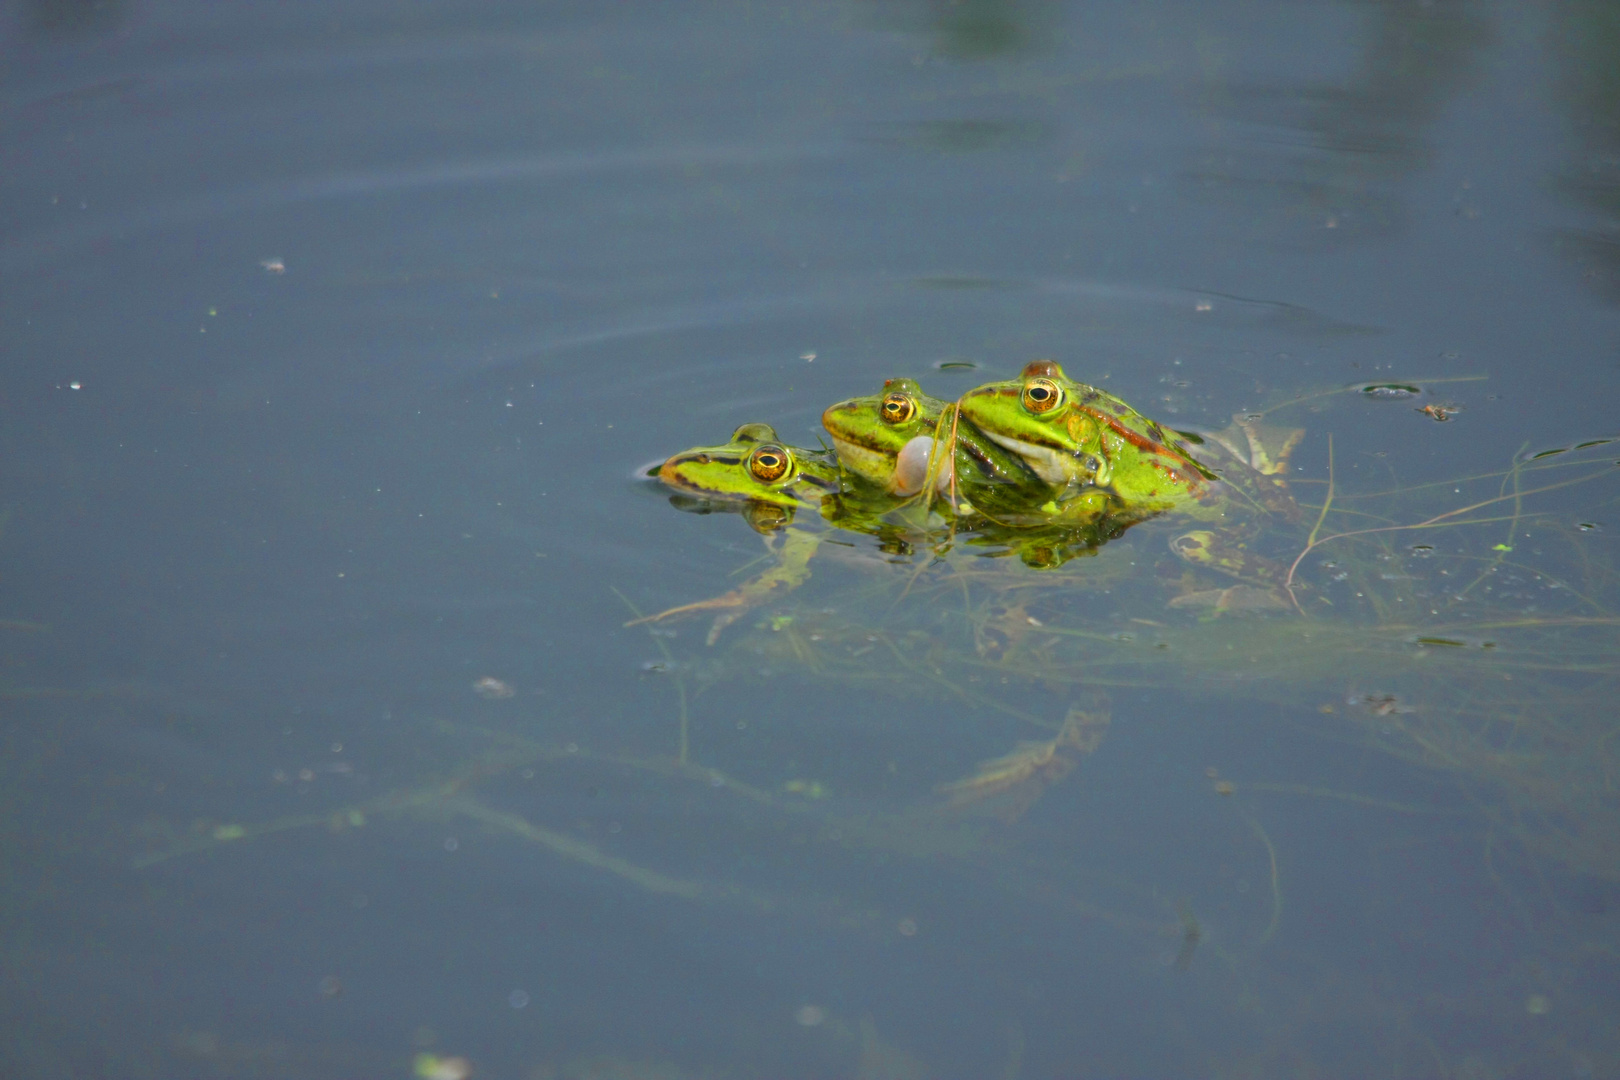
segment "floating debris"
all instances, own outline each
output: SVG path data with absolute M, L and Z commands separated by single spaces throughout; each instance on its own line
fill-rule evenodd
M 817 800 L 829 797 L 832 793 L 827 786 L 816 780 L 794 779 L 783 784 L 782 790 L 786 793 L 800 795 L 804 797 Z
M 1376 716 L 1382 717 L 1412 713 L 1414 710 L 1400 701 L 1398 697 L 1392 694 L 1377 693 L 1353 694 L 1347 698 L 1347 704 L 1358 705 L 1366 708 Z
M 1186 900 L 1182 900 L 1177 904 L 1178 915 L 1182 921 L 1183 932 L 1179 950 L 1173 964 L 1175 970 L 1184 971 L 1188 969 L 1202 936 L 1201 927 Z
M 794 1019 L 797 1024 L 804 1027 L 817 1027 L 826 1021 L 826 1012 L 823 1008 L 813 1005 L 804 1005 L 796 1011 Z
M 466 1080 L 474 1073 L 471 1064 L 467 1059 L 460 1057 L 440 1057 L 427 1053 L 421 1053 L 416 1056 L 413 1069 L 414 1075 L 422 1080 Z
M 1423 392 L 1419 387 L 1408 384 L 1386 383 L 1364 385 L 1360 389 L 1361 393 L 1372 400 L 1385 401 L 1396 401 L 1405 400 L 1420 396 Z
M 511 698 L 517 693 L 511 685 L 493 677 L 484 677 L 475 681 L 472 686 L 475 693 L 488 700 L 498 700 Z
M 1492 649 L 1496 647 L 1494 641 L 1472 641 L 1436 636 L 1418 636 L 1411 639 L 1413 643 L 1421 647 L 1466 648 L 1476 647 L 1483 649 Z

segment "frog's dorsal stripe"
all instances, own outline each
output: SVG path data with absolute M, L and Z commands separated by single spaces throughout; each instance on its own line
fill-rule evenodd
M 805 484 L 819 489 L 824 492 L 834 492 L 839 490 L 839 480 L 835 477 L 824 477 L 801 467 L 793 477 L 774 486 L 784 488 Z M 703 452 L 709 463 L 729 467 L 743 467 L 748 458 L 747 454 L 719 453 L 711 450 Z

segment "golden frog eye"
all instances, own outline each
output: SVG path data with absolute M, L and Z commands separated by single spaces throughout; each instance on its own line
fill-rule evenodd
M 917 413 L 917 404 L 910 394 L 902 392 L 892 392 L 885 395 L 880 404 L 880 415 L 885 422 L 892 425 L 899 425 L 912 419 Z
M 1051 379 L 1037 377 L 1030 379 L 1025 383 L 1022 394 L 1022 403 L 1029 412 L 1036 414 L 1048 413 L 1061 405 L 1064 399 L 1063 389 Z
M 788 472 L 791 464 L 791 456 L 783 446 L 768 443 L 760 445 L 753 449 L 748 458 L 748 469 L 754 478 L 764 483 L 773 483 L 785 476 Z

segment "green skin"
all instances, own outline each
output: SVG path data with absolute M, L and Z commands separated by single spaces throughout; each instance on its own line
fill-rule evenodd
M 811 451 L 784 445 L 768 424 L 745 424 L 736 430 L 726 445 L 695 448 L 670 456 L 656 472 L 659 479 L 678 493 L 671 501 L 685 500 L 706 508 L 734 508 L 741 511 L 750 525 L 765 536 L 777 556 L 776 564 L 725 595 L 630 621 L 629 626 L 699 611 L 716 613 L 707 640 L 712 646 L 726 627 L 754 607 L 797 587 L 808 575 L 808 563 L 820 543 L 817 534 L 789 527 L 797 509 L 810 509 L 824 516 L 837 507 L 841 476 L 836 457 L 825 451 Z
M 1028 365 L 1020 379 L 987 384 L 965 393 L 959 404 L 963 415 L 989 437 L 1020 458 L 1050 486 L 1058 503 L 1094 487 L 1107 492 L 1121 507 L 1154 513 L 1185 508 L 1209 496 L 1216 485 L 1216 475 L 1193 458 L 1171 433 L 1104 391 L 1067 379 L 1055 362 L 1037 361 Z M 1048 393 L 1039 412 L 1031 396 L 1032 389 Z
M 913 379 L 887 379 L 880 394 L 849 399 L 833 405 L 823 412 L 822 423 L 831 435 L 838 458 L 847 471 L 896 496 L 918 495 L 927 485 L 930 471 L 936 492 L 949 496 L 953 491 L 975 504 L 1005 502 L 1010 497 L 1025 503 L 1039 494 L 1042 482 L 1014 455 L 968 424 L 957 421 L 954 404 L 926 395 Z M 954 437 L 954 450 L 948 466 L 936 462 L 934 449 Z
M 882 394 L 842 401 L 823 414 L 838 454 L 788 447 L 764 424 L 743 425 L 724 446 L 695 448 L 673 456 L 658 470 L 661 480 L 690 499 L 739 507 L 758 531 L 769 533 L 788 523 L 798 508 L 812 509 L 835 527 L 881 537 L 883 550 L 904 555 L 939 526 L 911 496 L 927 488 L 932 467 L 935 490 L 948 491 L 954 475 L 960 496 L 953 535 L 969 544 L 997 548 L 1035 567 L 1052 567 L 1095 550 L 1134 524 L 1170 510 L 1216 526 L 1179 535 L 1170 546 L 1182 559 L 1252 581 L 1275 583 L 1278 567 L 1246 550 L 1257 517 L 1269 512 L 1294 521 L 1297 511 L 1279 479 L 1291 441 L 1272 462 L 1253 428 L 1244 424 L 1210 438 L 1164 429 L 1109 394 L 1067 379 L 1055 362 L 1039 361 L 1026 368 L 1022 379 L 978 387 L 956 405 L 926 396 L 912 380 L 889 380 Z M 953 437 L 956 445 L 949 470 L 932 465 L 936 443 Z M 1043 396 L 1028 393 L 1039 380 Z
M 707 501 L 763 503 L 790 510 L 802 508 L 820 511 L 824 498 L 840 490 L 838 459 L 824 451 L 811 451 L 784 445 L 770 426 L 756 423 L 741 425 L 725 445 L 693 448 L 670 456 L 657 471 L 659 480 L 683 495 Z
M 747 424 L 738 429 L 726 445 L 694 448 L 669 457 L 656 474 L 683 498 L 708 508 L 728 505 L 742 511 L 751 526 L 765 535 L 784 530 L 798 509 L 812 510 L 836 528 L 878 537 L 882 552 L 908 557 L 918 546 L 939 543 L 941 522 L 903 496 L 891 496 L 874 484 L 840 475 L 838 460 L 831 453 L 786 446 L 766 424 Z M 1016 555 L 1029 566 L 1056 567 L 1078 555 L 1093 554 L 1111 535 L 1097 528 L 1054 527 L 1047 521 L 1036 522 L 1037 527 L 1010 527 L 963 504 L 956 528 L 942 535 L 960 535 L 966 544 L 989 549 L 986 554 Z M 786 572 L 800 582 L 815 547 L 798 543 L 785 558 L 798 563 Z M 1018 489 L 1038 502 L 1045 490 L 1025 472 L 1034 487 Z M 776 479 L 762 479 L 756 472 L 772 475 L 779 460 L 786 463 Z M 1017 475 L 1023 466 L 1012 458 L 1004 464 Z M 755 470 L 761 453 L 766 456 L 766 469 Z M 789 537 L 806 535 L 788 528 Z
M 1171 510 L 1217 527 L 1185 533 L 1171 541 L 1172 549 L 1185 560 L 1251 580 L 1273 580 L 1276 568 L 1246 551 L 1256 511 L 1294 518 L 1298 514 L 1280 481 L 1263 474 L 1253 463 L 1263 462 L 1268 471 L 1281 472 L 1258 448 L 1241 455 L 1229 435 L 1205 440 L 1166 429 L 1102 390 L 1068 379 L 1054 361 L 1036 361 L 1027 365 L 1019 379 L 987 384 L 966 393 L 958 404 L 962 415 L 989 438 L 1016 455 L 1047 484 L 1051 500 L 1041 507 L 1051 521 L 1094 520 L 1099 513 L 1127 525 Z
M 711 447 L 697 447 L 670 456 L 657 471 L 658 478 L 685 499 L 709 510 L 718 507 L 739 509 L 754 529 L 767 534 L 791 523 L 796 510 L 809 510 L 841 529 L 879 536 L 886 550 L 908 548 L 905 536 L 916 533 L 915 523 L 901 516 L 903 503 L 861 480 L 846 478 L 833 452 L 792 447 L 780 441 L 771 426 L 756 423 L 740 426 L 726 445 Z
M 955 449 L 949 469 L 934 467 L 934 489 L 947 497 L 955 479 L 956 538 L 988 555 L 1014 555 L 1031 568 L 1054 568 L 1080 555 L 1090 555 L 1136 520 L 1110 516 L 1108 503 L 1095 493 L 1071 500 L 1066 515 L 1059 518 L 1041 507 L 1052 499 L 1048 486 L 1024 465 L 1023 459 L 990 439 L 971 424 L 955 418 L 955 405 L 924 394 L 912 379 L 886 380 L 883 393 L 842 401 L 827 409 L 822 416 L 845 470 L 897 497 L 910 497 L 923 491 L 936 446 L 955 436 Z M 1079 512 L 1082 505 L 1093 507 L 1090 513 Z

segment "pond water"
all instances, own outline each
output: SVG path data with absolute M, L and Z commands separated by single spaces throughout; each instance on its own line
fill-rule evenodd
M 0 12 L 0 1073 L 32 1077 L 925 1077 L 1620 1076 L 1620 579 L 1620 324 L 1620 15 L 1611 3 L 857 0 L 833 4 L 186 3 L 140 0 L 24 0 Z M 777 559 L 740 515 L 678 513 L 639 469 L 754 420 L 813 448 L 823 407 L 903 375 L 950 399 L 1042 356 L 1176 427 L 1223 428 L 1236 413 L 1306 430 L 1289 472 L 1304 519 L 1274 550 L 1299 561 L 1299 610 L 1247 612 L 1169 603 L 1223 584 L 1175 565 L 1157 521 L 1055 571 L 826 530 L 808 582 L 746 611 L 710 643 L 705 613 L 628 627 L 629 619 L 732 591 Z

